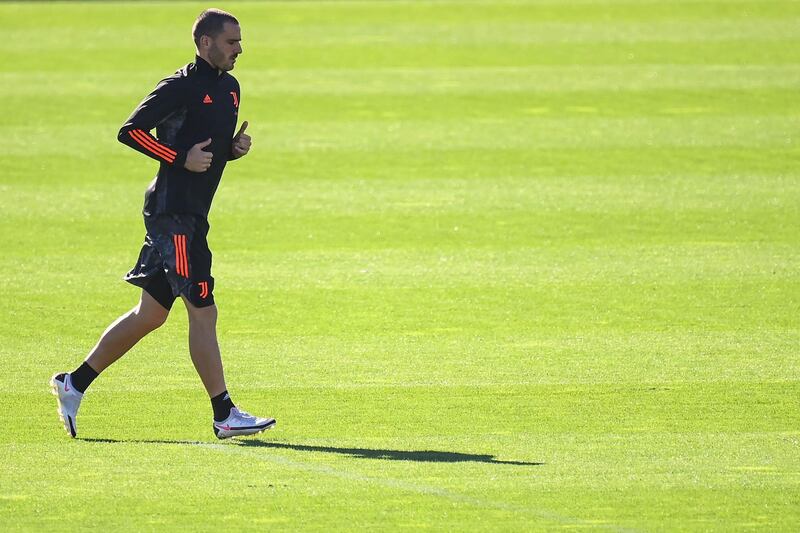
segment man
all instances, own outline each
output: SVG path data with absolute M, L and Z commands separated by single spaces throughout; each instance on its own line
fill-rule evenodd
M 147 234 L 136 265 L 124 279 L 142 289 L 140 303 L 110 325 L 82 364 L 73 372 L 55 374 L 49 383 L 58 400 L 58 411 L 67 432 L 74 438 L 77 433 L 76 416 L 85 390 L 99 374 L 123 355 L 143 337 L 164 323 L 176 298 L 181 297 L 189 314 L 189 348 L 193 363 L 211 399 L 214 433 L 220 439 L 257 433 L 275 426 L 275 419 L 255 417 L 236 408 L 227 391 L 216 333 L 217 309 L 213 299 L 214 279 L 211 275 L 211 256 L 206 239 L 210 206 L 227 161 L 241 158 L 249 152 L 252 140 L 246 133 L 246 120 L 234 136 L 240 100 L 239 83 L 229 72 L 242 51 L 240 25 L 231 14 L 211 8 L 200 14 L 193 27 L 196 59 L 163 81 L 141 102 L 119 132 L 119 141 L 160 162 L 159 172 L 146 191 L 143 213 Z M 155 127 L 157 137 L 149 133 Z

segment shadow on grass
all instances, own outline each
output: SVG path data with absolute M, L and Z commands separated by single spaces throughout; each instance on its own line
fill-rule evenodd
M 349 448 L 317 446 L 266 441 L 252 439 L 232 441 L 232 444 L 244 447 L 283 449 L 308 452 L 334 453 L 358 458 L 421 462 L 444 463 L 474 462 L 506 465 L 529 466 L 541 466 L 545 464 L 541 462 L 507 461 L 495 459 L 494 455 L 482 454 L 470 454 L 454 452 L 426 450 L 422 451 L 413 451 L 363 448 Z M 75 440 L 102 443 L 155 444 L 172 444 L 208 446 L 209 442 L 173 440 L 125 440 L 94 438 L 83 438 L 79 437 Z
M 506 461 L 496 459 L 491 455 L 482 455 L 453 452 L 427 450 L 423 451 L 413 451 L 378 449 L 360 448 L 345 448 L 321 446 L 314 446 L 256 440 L 242 440 L 236 442 L 239 446 L 250 447 L 260 447 L 284 449 L 289 449 L 299 451 L 333 453 L 347 455 L 358 458 L 393 460 L 402 461 L 429 462 L 477 462 L 499 464 L 529 466 L 540 466 L 545 464 L 540 462 Z

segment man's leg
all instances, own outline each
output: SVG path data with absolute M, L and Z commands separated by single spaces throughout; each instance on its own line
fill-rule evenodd
M 84 362 L 73 373 L 59 372 L 51 378 L 50 385 L 58 403 L 58 412 L 66 431 L 74 438 L 77 433 L 77 414 L 85 390 L 100 373 L 121 357 L 143 337 L 164 323 L 170 311 L 159 304 L 147 291 L 143 291 L 139 304 L 126 314 L 120 317 L 107 328 Z
M 143 290 L 139 304 L 128 312 L 120 317 L 107 328 L 96 345 L 90 352 L 86 359 L 86 363 L 99 374 L 130 350 L 136 343 L 149 333 L 162 325 L 169 315 L 169 311 L 156 301 L 150 294 Z
M 189 321 L 189 345 L 192 361 L 210 397 L 214 398 L 226 391 L 223 367 L 216 332 L 216 326 L 218 314 L 216 304 L 204 307 L 196 307 L 183 295 L 184 301 L 187 309 Z
M 193 363 L 209 395 L 214 413 L 213 429 L 216 436 L 221 439 L 258 433 L 274 426 L 276 422 L 273 418 L 259 418 L 237 409 L 227 391 L 219 347 L 216 334 L 217 310 L 216 305 L 197 307 L 182 295 L 187 308 L 189 319 L 189 340 L 190 352 Z

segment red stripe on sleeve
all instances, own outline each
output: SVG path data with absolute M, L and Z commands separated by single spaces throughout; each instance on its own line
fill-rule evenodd
M 127 133 L 143 148 L 149 152 L 156 155 L 165 161 L 171 163 L 175 161 L 175 157 L 168 154 L 150 143 L 150 139 L 145 135 L 144 135 L 137 130 L 134 130 Z
M 172 153 L 154 141 L 146 134 L 141 130 L 133 130 L 131 133 L 132 137 L 142 146 L 149 151 L 161 157 L 169 162 L 173 162 L 175 157 Z
M 151 136 L 147 134 L 144 130 L 137 129 L 133 131 L 137 131 L 141 134 L 153 144 L 165 151 L 168 154 L 174 156 L 178 153 L 164 145 L 160 143 L 155 139 Z

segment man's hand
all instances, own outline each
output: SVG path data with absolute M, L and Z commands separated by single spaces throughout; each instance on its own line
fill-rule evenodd
M 210 138 L 205 141 L 194 145 L 188 152 L 184 166 L 187 170 L 198 173 L 205 172 L 211 165 L 213 156 L 212 153 L 204 151 L 203 148 L 209 145 L 212 140 Z
M 235 158 L 239 158 L 247 154 L 251 145 L 251 136 L 244 134 L 249 122 L 244 121 L 239 131 L 237 132 L 232 141 L 232 153 Z

